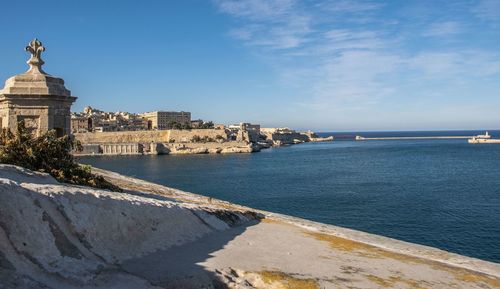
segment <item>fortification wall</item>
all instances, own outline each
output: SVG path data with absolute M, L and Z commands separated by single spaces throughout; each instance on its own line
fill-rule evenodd
M 169 134 L 168 139 L 166 142 L 170 142 L 174 141 L 176 143 L 182 143 L 191 142 L 191 139 L 195 136 L 202 138 L 206 137 L 215 140 L 218 138 L 222 137 L 223 140 L 227 140 L 227 134 L 225 130 L 221 129 L 193 129 L 189 130 L 169 130 Z
M 307 134 L 296 132 L 287 133 L 273 132 L 265 132 L 264 135 L 266 135 L 268 140 L 272 140 L 275 146 L 276 145 L 293 144 L 297 142 L 306 142 L 310 141 L 310 139 Z
M 225 130 L 217 129 L 194 129 L 190 130 L 166 130 L 144 131 L 132 131 L 110 132 L 78 133 L 74 134 L 75 138 L 83 144 L 98 143 L 146 143 L 155 142 L 170 143 L 168 142 L 183 143 L 190 142 L 193 137 L 196 136 L 203 138 L 207 137 L 213 139 L 221 138 L 227 141 L 227 134 Z

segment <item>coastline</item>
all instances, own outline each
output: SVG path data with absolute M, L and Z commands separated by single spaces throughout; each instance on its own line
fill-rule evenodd
M 47 174 L 34 172 L 13 165 L 0 165 L 0 266 L 0 285 L 9 288 L 80 288 L 161 289 L 174 288 L 247 289 L 413 288 L 500 288 L 500 264 L 485 261 L 375 235 L 251 208 L 178 190 L 97 168 L 93 171 L 123 188 L 124 192 L 115 192 L 59 183 Z
M 243 212 L 250 211 L 260 214 L 266 219 L 275 222 L 284 223 L 304 229 L 313 232 L 346 239 L 364 246 L 369 246 L 389 252 L 396 256 L 399 254 L 406 257 L 419 259 L 430 262 L 435 262 L 439 264 L 468 270 L 482 274 L 486 274 L 499 278 L 495 283 L 494 288 L 500 287 L 500 264 L 482 260 L 449 252 L 432 247 L 403 241 L 387 237 L 332 225 L 325 224 L 287 215 L 260 210 L 243 206 L 225 201 L 212 198 L 171 188 L 150 182 L 109 171 L 97 168 L 93 168 L 94 172 L 105 177 L 106 179 L 127 189 L 142 191 L 165 196 L 184 202 L 189 202 L 201 205 L 219 206 L 224 208 L 228 208 Z
M 81 150 L 72 152 L 77 156 L 122 155 L 195 154 L 251 153 L 272 147 L 310 142 L 319 142 L 334 141 L 333 136 L 321 137 L 312 132 L 297 132 L 293 130 L 272 128 L 251 135 L 248 131 L 244 131 L 235 139 L 231 139 L 229 131 L 224 129 L 157 130 L 153 131 L 131 131 L 74 133 L 75 139 L 82 144 Z

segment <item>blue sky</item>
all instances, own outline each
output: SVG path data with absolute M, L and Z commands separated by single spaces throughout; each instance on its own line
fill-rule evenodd
M 48 73 L 64 78 L 68 87 L 78 99 L 72 110 L 80 111 L 87 105 L 110 111 L 188 110 L 196 117 L 221 123 L 247 121 L 269 126 L 282 126 L 323 131 L 359 130 L 500 129 L 500 0 L 474 0 L 452 1 L 427 0 L 403 1 L 309 0 L 262 0 L 102 1 L 31 1 L 5 1 L 1 2 L 0 80 L 25 71 L 28 54 L 22 50 L 33 37 L 38 37 L 46 47 L 44 68 Z

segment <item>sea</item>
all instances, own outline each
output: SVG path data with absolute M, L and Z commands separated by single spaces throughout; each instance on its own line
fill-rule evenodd
M 349 228 L 434 247 L 460 254 L 494 262 L 500 263 L 500 144 L 468 144 L 466 139 L 422 140 L 382 140 L 354 141 L 356 135 L 368 137 L 417 136 L 465 136 L 483 134 L 485 131 L 445 131 L 393 132 L 340 132 L 320 133 L 321 136 L 335 135 L 335 142 L 307 143 L 263 150 L 259 153 L 245 154 L 211 155 L 99 156 L 77 158 L 79 162 L 183 190 L 264 210 L 281 213 L 315 221 Z M 500 130 L 489 132 L 494 137 L 500 138 Z

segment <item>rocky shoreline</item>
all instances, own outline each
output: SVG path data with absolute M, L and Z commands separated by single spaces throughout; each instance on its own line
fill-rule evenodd
M 98 169 L 93 170 L 124 189 L 123 194 L 59 183 L 46 174 L 36 173 L 14 166 L 0 165 L 0 288 L 256 288 L 500 288 L 500 265 L 431 248 L 352 230 L 258 210 L 166 187 L 141 180 Z
M 321 137 L 312 132 L 298 132 L 288 129 L 268 129 L 258 133 L 251 134 L 247 131 L 240 132 L 236 138 L 232 140 L 230 131 L 222 129 L 194 129 L 190 130 L 170 130 L 103 132 L 83 133 L 76 133 L 73 137 L 82 144 L 81 150 L 76 150 L 73 154 L 81 156 L 114 155 L 172 154 L 216 154 L 239 153 L 249 153 L 258 152 L 264 149 L 286 145 L 298 144 L 308 142 L 317 142 L 334 141 L 333 136 Z

